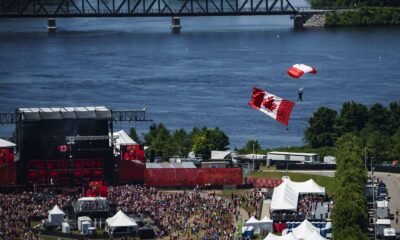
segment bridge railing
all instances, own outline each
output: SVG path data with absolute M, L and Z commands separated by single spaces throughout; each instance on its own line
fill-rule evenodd
M 231 15 L 264 15 L 291 14 L 297 11 L 288 0 L 184 0 L 175 4 L 167 3 L 166 0 L 113 0 L 105 2 L 102 0 L 54 0 L 49 4 L 48 0 L 0 0 L 0 17 L 47 17 L 51 16 L 62 17 L 73 17 L 77 16 L 81 17 L 102 16 L 188 16 Z

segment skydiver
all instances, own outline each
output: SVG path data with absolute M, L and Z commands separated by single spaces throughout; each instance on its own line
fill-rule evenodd
M 298 93 L 298 97 L 297 101 L 301 100 L 300 101 L 302 102 L 303 98 L 302 99 L 303 93 L 303 88 L 299 88 Z

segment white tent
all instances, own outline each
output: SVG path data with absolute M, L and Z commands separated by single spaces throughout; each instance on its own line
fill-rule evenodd
M 52 210 L 49 211 L 48 220 L 49 222 L 61 224 L 64 220 L 65 213 L 56 205 L 55 205 Z
M 306 239 L 314 233 L 312 232 L 318 232 L 319 234 L 319 229 L 312 224 L 306 219 L 305 219 L 301 224 L 292 230 L 293 234 L 298 238 L 302 239 Z
M 264 218 L 259 221 L 259 228 L 261 233 L 263 229 L 266 229 L 269 233 L 272 232 L 273 232 L 273 220 L 272 220 L 266 216 Z
M 9 141 L 2 139 L 0 139 L 0 148 L 7 147 L 5 148 L 10 147 L 14 147 L 17 145 Z
M 115 147 L 118 149 L 120 149 L 120 145 L 136 145 L 137 143 L 131 138 L 129 136 L 124 130 L 119 130 L 121 131 L 113 132 L 113 136 L 114 136 L 118 137 L 116 138 Z
M 313 179 L 309 179 L 308 181 L 302 182 L 296 182 L 288 180 L 291 182 L 289 184 L 301 194 L 318 194 L 325 195 L 325 187 L 323 187 L 317 184 Z
M 292 181 L 288 178 L 282 178 L 283 182 L 278 186 L 274 188 L 270 210 L 270 211 L 281 210 L 286 210 L 297 211 L 297 207 L 299 194 L 318 194 L 325 195 L 325 188 L 318 185 L 315 181 L 311 179 L 307 181 L 303 182 L 296 182 Z
M 259 224 L 259 220 L 258 220 L 253 216 L 251 216 L 251 218 L 245 222 L 245 226 L 252 226 L 254 229 L 254 233 L 260 233 Z
M 279 236 L 271 233 L 270 232 L 264 240 L 298 240 L 298 238 L 297 238 L 291 233 L 288 234 L 284 236 Z
M 285 180 L 278 186 L 274 188 L 270 209 L 271 211 L 280 210 L 290 210 L 295 211 L 297 210 L 298 198 L 298 192 L 290 186 L 290 180 Z
M 120 210 L 114 216 L 107 219 L 106 222 L 106 230 L 111 234 L 117 230 L 120 233 L 130 233 L 136 231 L 137 231 L 138 227 L 137 223 Z
M 308 237 L 307 236 L 307 240 L 326 240 L 325 238 L 321 236 L 319 232 L 315 231 Z

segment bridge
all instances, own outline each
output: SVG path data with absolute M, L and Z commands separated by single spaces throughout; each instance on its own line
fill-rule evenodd
M 196 16 L 232 16 L 255 15 L 292 15 L 298 12 L 288 0 L 180 0 L 176 1 L 166 0 L 0 0 L 0 18 L 56 18 L 60 17 L 64 18 L 69 17 L 169 17 Z

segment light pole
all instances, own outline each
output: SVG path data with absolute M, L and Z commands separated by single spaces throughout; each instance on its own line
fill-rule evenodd
M 253 164 L 252 169 L 254 173 L 255 169 L 254 162 L 255 162 L 254 158 L 255 146 L 254 141 L 252 146 L 253 148 L 253 157 L 252 161 L 253 159 Z

